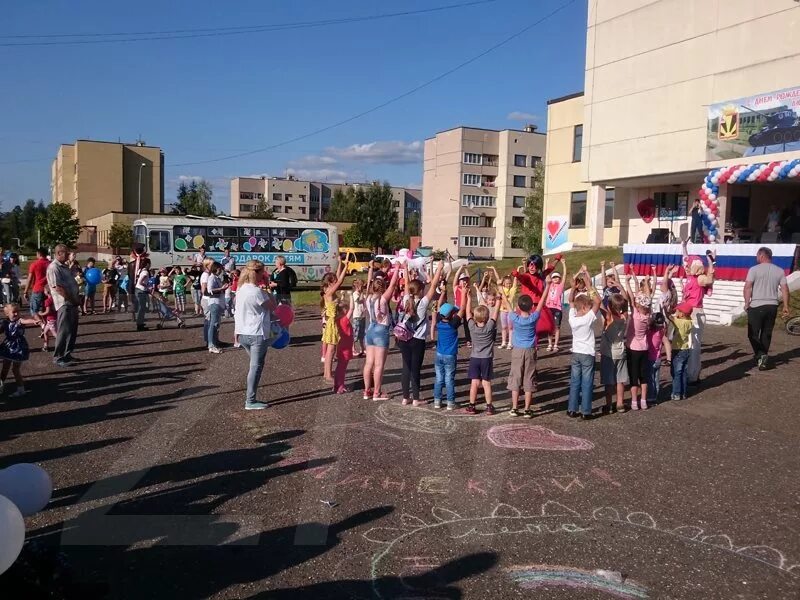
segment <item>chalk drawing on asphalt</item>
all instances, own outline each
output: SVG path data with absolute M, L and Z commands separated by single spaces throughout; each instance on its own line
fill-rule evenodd
M 512 580 L 520 587 L 527 589 L 532 589 L 554 587 L 565 587 L 577 589 L 598 591 L 625 600 L 645 599 L 649 597 L 646 588 L 642 585 L 632 580 L 625 578 L 610 578 L 601 571 L 594 571 L 567 566 L 545 565 L 514 566 L 507 570 Z
M 569 451 L 590 450 L 594 448 L 594 444 L 586 439 L 558 434 L 547 428 L 540 426 L 521 423 L 495 425 L 487 431 L 487 437 L 492 444 L 501 448 L 543 450 L 548 451 Z
M 392 428 L 420 433 L 443 435 L 454 433 L 458 428 L 455 421 L 433 413 L 399 405 L 386 403 L 381 405 L 375 413 L 375 418 L 380 422 Z

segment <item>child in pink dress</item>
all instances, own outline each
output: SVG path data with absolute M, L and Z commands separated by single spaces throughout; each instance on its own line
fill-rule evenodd
M 566 262 L 562 260 L 562 275 L 554 270 L 551 276 L 551 282 L 545 305 L 550 310 L 555 324 L 555 328 L 553 333 L 548 334 L 548 351 L 559 352 L 560 329 L 563 315 L 563 304 L 564 282 L 567 276 Z M 549 268 L 549 259 L 547 265 Z
M 347 366 L 349 362 L 353 357 L 353 353 L 354 335 L 351 320 L 354 309 L 354 302 L 351 294 L 348 310 L 345 310 L 344 304 L 340 302 L 337 306 L 336 319 L 336 323 L 339 333 L 339 342 L 336 347 L 337 363 L 334 376 L 334 390 L 336 394 L 342 394 L 349 393 L 351 390 L 345 386 L 345 382 Z

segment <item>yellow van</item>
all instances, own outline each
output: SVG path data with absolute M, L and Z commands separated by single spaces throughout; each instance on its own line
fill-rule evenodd
M 348 261 L 348 274 L 355 275 L 359 273 L 365 273 L 369 271 L 370 262 L 373 260 L 374 256 L 373 252 L 366 248 L 350 247 L 340 247 L 340 257 L 343 262 Z

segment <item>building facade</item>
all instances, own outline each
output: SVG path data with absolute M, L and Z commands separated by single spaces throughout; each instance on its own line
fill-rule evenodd
M 73 144 L 64 144 L 60 146 L 51 168 L 51 194 L 53 202 L 64 202 L 70 204 L 76 211 L 81 224 L 86 224 L 88 220 L 113 211 L 135 214 L 142 213 L 164 212 L 164 155 L 159 147 L 148 146 L 141 142 L 129 144 L 87 140 L 78 140 Z
M 551 102 L 548 111 L 548 135 L 565 139 L 548 143 L 545 213 L 547 219 L 567 214 L 569 240 L 577 244 L 606 245 L 690 236 L 690 209 L 709 171 L 740 166 L 755 169 L 765 177 L 726 173 L 713 200 L 719 207 L 717 241 L 736 239 L 760 241 L 764 227 L 771 210 L 791 215 L 800 209 L 800 185 L 776 169 L 785 162 L 800 158 L 800 56 L 796 41 L 800 32 L 800 4 L 794 0 L 708 0 L 702 3 L 691 0 L 592 0 L 589 4 L 584 95 Z M 579 168 L 564 163 L 570 148 L 563 148 L 559 157 L 549 155 L 569 139 L 569 130 L 580 132 Z M 607 198 L 613 198 L 613 208 L 607 210 Z
M 545 136 L 530 126 L 523 130 L 493 130 L 465 127 L 459 127 L 438 133 L 425 141 L 424 152 L 423 194 L 426 200 L 422 207 L 422 244 L 438 250 L 447 250 L 452 256 L 497 258 L 518 257 L 524 256 L 524 251 L 516 246 L 511 234 L 512 223 L 523 220 L 523 210 L 526 196 L 532 191 L 534 168 L 545 156 Z
M 231 179 L 230 203 L 232 216 L 248 217 L 261 200 L 266 199 L 268 205 L 276 216 L 304 220 L 324 220 L 334 194 L 336 190 L 370 184 L 358 183 L 344 184 L 302 181 L 290 176 L 285 178 L 273 177 L 263 177 L 257 178 L 239 177 Z M 399 229 L 404 230 L 407 219 L 415 212 L 420 215 L 422 200 L 422 192 L 418 189 L 392 187 L 395 210 L 398 214 Z

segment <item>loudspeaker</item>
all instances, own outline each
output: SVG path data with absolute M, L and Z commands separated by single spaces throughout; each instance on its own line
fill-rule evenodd
M 670 230 L 666 228 L 653 228 L 647 238 L 646 241 L 647 244 L 665 244 L 669 243 L 669 236 Z

